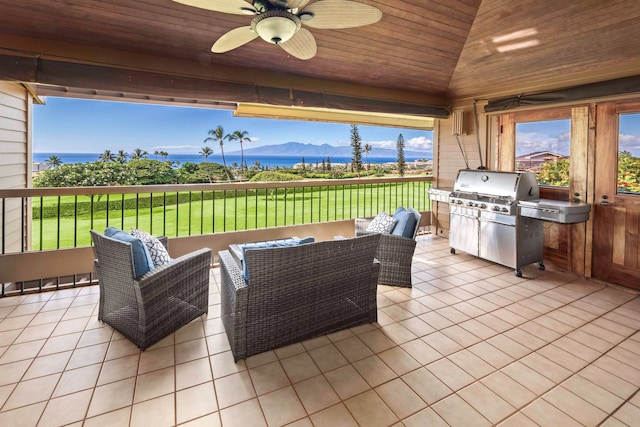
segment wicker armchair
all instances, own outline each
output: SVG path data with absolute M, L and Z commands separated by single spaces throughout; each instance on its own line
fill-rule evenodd
M 374 258 L 379 239 L 376 235 L 357 238 L 320 242 L 290 247 L 281 247 L 247 250 L 244 255 L 244 261 L 247 265 L 250 284 L 245 281 L 242 270 L 230 251 L 220 251 L 222 318 L 235 360 L 239 360 L 259 353 L 321 335 L 358 325 L 377 321 L 377 285 L 379 265 Z
M 209 275 L 211 263 L 211 249 L 205 248 L 172 260 L 168 263 L 157 267 L 138 278 L 134 278 L 134 271 L 131 244 L 119 241 L 91 231 L 96 258 L 94 264 L 100 287 L 100 294 L 98 319 L 109 325 L 122 334 L 143 350 L 208 311 Z M 160 238 L 161 242 L 166 246 L 167 238 Z
M 412 259 L 415 251 L 416 243 L 416 238 L 421 219 L 421 215 L 416 211 L 412 211 L 417 219 L 412 238 L 408 238 L 389 234 L 381 234 L 380 242 L 377 249 L 376 256 L 381 265 L 378 283 L 380 284 L 404 287 L 412 287 L 412 277 L 411 273 Z M 355 218 L 355 236 L 362 236 L 373 233 L 365 231 L 372 220 L 373 219 Z

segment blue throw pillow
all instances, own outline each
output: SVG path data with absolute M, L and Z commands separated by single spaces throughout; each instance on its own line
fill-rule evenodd
M 391 233 L 393 235 L 409 238 L 413 238 L 413 234 L 417 223 L 417 219 L 414 213 L 413 209 L 407 210 L 403 207 L 399 207 L 393 216 L 397 219 L 397 223 L 395 225 Z
M 142 240 L 114 227 L 107 227 L 104 232 L 105 236 L 124 242 L 130 243 L 132 247 L 134 270 L 135 277 L 137 278 L 150 271 L 155 267 L 146 246 Z
M 279 247 L 297 246 L 303 244 L 312 243 L 316 240 L 312 237 L 301 238 L 293 238 L 278 240 L 266 241 L 262 242 L 250 243 L 238 245 L 242 252 L 241 260 L 240 261 L 242 265 L 243 271 L 243 276 L 246 282 L 249 283 L 249 276 L 247 266 L 245 261 L 244 263 L 244 258 L 246 250 L 253 249 L 259 249 Z

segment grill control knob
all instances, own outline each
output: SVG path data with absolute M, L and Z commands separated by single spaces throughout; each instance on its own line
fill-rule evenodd
M 492 209 L 492 211 L 500 211 L 500 207 L 498 206 L 493 206 Z
M 474 205 L 473 204 L 472 202 L 466 202 L 466 206 L 470 207 Z
M 500 210 L 502 210 L 502 212 L 507 212 L 510 210 L 508 208 L 504 207 Z
M 483 203 L 479 205 L 480 209 L 486 209 L 487 205 L 486 207 L 486 204 Z
M 458 200 L 455 202 L 459 205 L 461 205 L 463 203 L 462 200 Z

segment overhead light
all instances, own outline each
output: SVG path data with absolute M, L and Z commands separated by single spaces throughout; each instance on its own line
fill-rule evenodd
M 305 22 L 307 22 L 311 20 L 315 17 L 315 14 L 312 12 L 308 11 L 304 11 L 298 15 L 301 20 Z
M 291 39 L 296 32 L 301 28 L 301 20 L 295 15 L 289 12 L 281 10 L 272 10 L 267 12 L 259 14 L 252 20 L 251 27 L 262 39 L 270 43 L 277 44 L 283 43 Z

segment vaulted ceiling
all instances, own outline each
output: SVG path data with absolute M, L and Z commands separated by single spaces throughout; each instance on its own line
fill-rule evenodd
M 317 56 L 305 61 L 294 58 L 278 47 L 258 39 L 227 53 L 215 54 L 210 51 L 212 43 L 230 29 L 248 25 L 252 17 L 219 13 L 166 0 L 0 0 L 0 80 L 23 80 L 67 89 L 92 89 L 125 93 L 134 79 L 140 93 L 153 92 L 153 85 L 141 73 L 150 72 L 173 76 L 187 81 L 185 85 L 202 94 L 202 98 L 215 99 L 215 91 L 222 93 L 219 100 L 234 101 L 234 84 L 284 89 L 433 106 L 446 106 L 456 99 L 477 99 L 560 88 L 640 74 L 640 3 L 636 0 L 416 0 L 402 1 L 358 0 L 381 9 L 383 16 L 379 23 L 357 28 L 334 30 L 310 29 L 318 44 Z M 200 81 L 222 82 L 226 85 L 204 89 Z M 155 94 L 172 95 L 170 88 Z M 168 86 L 160 80 L 154 86 Z

